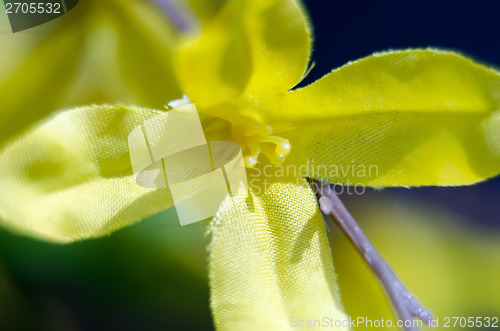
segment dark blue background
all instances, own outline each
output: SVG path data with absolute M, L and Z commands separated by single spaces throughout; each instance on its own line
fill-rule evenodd
M 484 1 L 341 1 L 321 0 L 310 0 L 305 2 L 313 24 L 315 37 L 313 59 L 317 65 L 305 82 L 312 82 L 331 70 L 353 60 L 367 56 L 374 52 L 390 49 L 400 49 L 420 47 L 435 47 L 455 50 L 479 60 L 500 68 L 500 0 Z

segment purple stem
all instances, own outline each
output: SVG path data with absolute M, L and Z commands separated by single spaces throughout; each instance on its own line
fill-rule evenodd
M 319 201 L 320 208 L 323 213 L 330 216 L 342 230 L 356 247 L 377 277 L 386 291 L 400 320 L 404 321 L 413 321 L 413 318 L 418 318 L 428 325 L 432 318 L 430 312 L 419 304 L 412 294 L 407 290 L 375 248 L 360 228 L 357 223 L 347 210 L 329 184 L 314 180 L 314 183 Z M 410 322 L 411 326 L 405 327 L 405 331 L 417 331 L 418 329 Z M 326 222 L 327 226 L 331 227 L 332 223 Z
M 194 18 L 190 15 L 189 11 L 176 0 L 150 0 L 154 3 L 163 11 L 180 32 L 192 32 L 195 26 Z

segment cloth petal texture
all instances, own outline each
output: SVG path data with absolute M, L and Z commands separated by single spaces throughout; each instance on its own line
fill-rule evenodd
M 172 67 L 171 54 L 176 41 L 167 21 L 150 3 L 136 0 L 130 1 L 117 0 L 105 1 L 86 0 L 80 2 L 76 8 L 58 19 L 25 32 L 13 34 L 1 34 L 0 40 L 5 50 L 13 53 L 0 66 L 0 146 L 9 139 L 22 133 L 29 126 L 58 109 L 96 103 L 127 103 L 156 108 L 162 107 L 167 101 L 180 97 L 181 93 Z
M 0 166 L 2 170 L 0 177 L 0 222 L 5 226 L 19 232 L 57 242 L 70 242 L 76 240 L 101 236 L 142 219 L 147 216 L 168 208 L 172 205 L 170 193 L 166 188 L 153 190 L 141 187 L 137 184 L 132 170 L 128 147 L 128 136 L 131 131 L 146 120 L 155 117 L 161 112 L 146 109 L 114 106 L 90 106 L 62 112 L 33 128 L 25 135 L 9 143 L 0 153 Z
M 294 87 L 300 80 L 306 69 L 310 52 L 311 40 L 308 21 L 299 3 L 292 0 L 246 0 L 244 1 L 228 1 L 220 10 L 214 21 L 206 25 L 201 37 L 183 45 L 177 55 L 178 75 L 184 92 L 189 95 L 199 108 L 207 108 L 241 96 L 253 95 L 257 92 L 268 91 L 281 92 Z
M 377 186 L 461 185 L 474 183 L 496 175 L 500 172 L 500 121 L 500 73 L 477 64 L 455 53 L 432 50 L 409 50 L 377 54 L 348 64 L 332 72 L 309 86 L 280 95 L 269 101 L 262 115 L 268 123 L 288 123 L 290 130 L 283 133 L 283 137 L 288 138 L 293 147 L 287 160 L 301 170 L 302 176 L 350 185 L 358 184 Z
M 340 320 L 347 319 L 342 307 L 327 237 L 321 213 L 319 211 L 314 195 L 304 179 L 298 177 L 282 178 L 267 178 L 267 185 L 253 186 L 247 198 L 228 199 L 222 204 L 218 213 L 213 219 L 210 227 L 212 238 L 210 249 L 210 269 L 211 304 L 217 330 L 293 330 L 293 318 L 302 320 L 319 318 L 325 316 Z

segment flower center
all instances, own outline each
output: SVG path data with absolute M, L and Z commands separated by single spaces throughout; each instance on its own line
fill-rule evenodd
M 247 168 L 252 168 L 257 164 L 259 156 L 262 153 L 269 159 L 272 164 L 278 165 L 284 162 L 286 157 L 290 152 L 291 146 L 288 140 L 277 136 L 272 136 L 273 128 L 267 125 L 236 125 L 232 127 L 232 139 L 241 145 L 244 158 L 244 163 Z
M 231 128 L 231 135 L 230 139 L 240 145 L 244 156 L 244 163 L 247 168 L 252 168 L 257 164 L 260 154 L 264 154 L 272 164 L 277 165 L 282 164 L 285 160 L 287 155 L 290 153 L 291 147 L 289 140 L 278 136 L 272 135 L 274 129 L 270 126 L 265 124 L 256 124 L 257 120 L 254 118 L 239 116 L 235 115 L 230 108 L 228 109 L 219 107 L 215 113 L 213 108 L 207 113 L 229 124 Z M 168 103 L 168 108 L 176 108 L 192 103 L 188 96 L 184 95 L 182 99 L 174 100 Z

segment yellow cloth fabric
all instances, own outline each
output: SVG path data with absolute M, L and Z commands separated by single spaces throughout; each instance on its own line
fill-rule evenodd
M 300 175 L 330 182 L 376 186 L 462 185 L 475 183 L 498 174 L 500 169 L 500 76 L 497 71 L 483 67 L 455 53 L 429 49 L 386 52 L 355 61 L 335 70 L 309 86 L 280 95 L 262 113 L 268 123 L 290 122 L 291 130 L 282 134 L 290 140 L 294 152 L 289 156 L 288 161 L 303 170 Z
M 22 233 L 57 242 L 70 242 L 81 239 L 105 235 L 124 226 L 131 224 L 147 216 L 173 206 L 168 189 L 158 189 L 153 191 L 137 185 L 131 166 L 127 141 L 129 133 L 138 125 L 151 118 L 158 115 L 158 111 L 137 108 L 110 106 L 92 106 L 79 108 L 60 113 L 39 125 L 21 138 L 7 145 L 0 153 L 0 197 L 0 221 L 3 225 Z
M 304 74 L 310 56 L 311 39 L 308 20 L 299 2 L 288 0 L 243 0 L 241 1 L 228 1 L 215 18 L 206 28 L 201 38 L 196 39 L 183 45 L 176 55 L 178 76 L 184 92 L 194 99 L 198 107 L 207 111 L 210 106 L 217 106 L 226 101 L 231 101 L 238 97 L 256 93 L 285 91 L 295 86 Z
M 1 33 L 0 38 L 2 48 L 0 54 L 0 146 L 9 139 L 22 133 L 28 127 L 57 109 L 97 103 L 127 103 L 149 107 L 160 108 L 169 100 L 177 98 L 182 95 L 176 80 L 171 60 L 172 48 L 176 43 L 172 29 L 164 16 L 149 3 L 139 0 L 86 0 L 79 2 L 78 6 L 61 17 L 46 24 L 18 33 Z
M 318 209 L 315 197 L 305 180 L 299 177 L 279 178 L 263 178 L 261 183 L 266 179 L 268 184 L 251 188 L 249 196 L 226 200 L 211 223 L 210 229 L 212 240 L 209 250 L 211 256 L 210 265 L 211 306 L 214 313 L 215 324 L 218 330 L 295 330 L 299 320 L 320 320 L 324 317 L 336 320 L 347 320 L 342 305 L 322 216 Z M 344 331 L 349 328 L 337 328 Z

